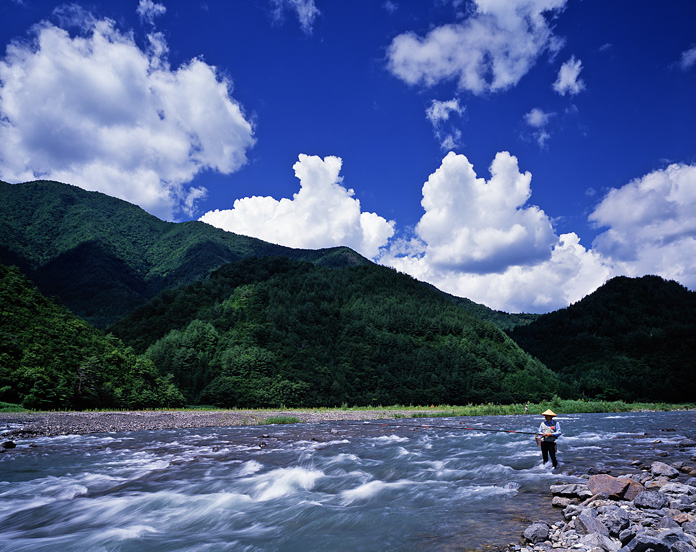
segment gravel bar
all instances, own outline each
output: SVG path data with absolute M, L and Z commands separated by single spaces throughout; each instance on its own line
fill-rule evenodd
M 418 413 L 427 413 L 434 414 L 442 412 L 428 409 L 420 411 L 383 409 L 369 410 L 280 410 L 276 411 L 260 410 L 178 411 L 131 411 L 109 412 L 0 413 L 0 439 L 14 438 L 21 439 L 42 436 L 171 429 L 255 425 L 263 424 L 268 418 L 279 417 L 294 417 L 303 422 L 314 422 L 393 419 L 399 416 L 408 417 Z

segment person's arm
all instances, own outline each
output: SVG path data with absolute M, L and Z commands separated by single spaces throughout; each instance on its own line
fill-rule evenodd
M 557 421 L 556 420 L 555 427 L 555 432 L 551 435 L 555 438 L 557 438 L 562 435 L 560 423 Z

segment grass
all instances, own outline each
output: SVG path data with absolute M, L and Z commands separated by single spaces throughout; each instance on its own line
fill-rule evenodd
M 262 425 L 281 424 L 290 424 L 299 423 L 302 421 L 298 418 L 293 416 L 273 416 L 267 418 L 262 421 Z
M 649 411 L 696 410 L 696 403 L 680 404 L 639 402 L 635 403 L 626 403 L 622 401 L 600 401 L 568 400 L 555 397 L 551 400 L 537 403 L 527 403 L 528 408 L 525 412 L 525 403 L 503 405 L 494 403 L 459 405 L 441 405 L 419 406 L 410 405 L 374 406 L 349 406 L 345 403 L 338 407 L 286 408 L 285 406 L 253 409 L 225 409 L 202 405 L 173 409 L 148 409 L 155 411 L 227 411 L 232 410 L 252 413 L 276 413 L 280 411 L 291 413 L 314 412 L 363 411 L 376 413 L 378 418 L 426 418 L 466 416 L 539 414 L 548 408 L 559 414 L 623 412 Z M 274 424 L 300 423 L 302 419 L 291 415 L 271 415 L 261 423 Z M 30 412 L 16 404 L 0 402 L 0 413 Z M 92 412 L 113 412 L 113 409 L 96 410 Z

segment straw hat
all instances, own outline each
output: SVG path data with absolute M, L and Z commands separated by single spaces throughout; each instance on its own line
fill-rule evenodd
M 551 410 L 549 409 L 542 413 L 543 416 L 549 416 L 554 417 L 558 416 Z

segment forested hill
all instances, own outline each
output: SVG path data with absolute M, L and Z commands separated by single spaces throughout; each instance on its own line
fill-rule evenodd
M 562 394 L 572 397 L 582 396 L 629 400 L 640 399 L 679 402 L 693 401 L 696 396 L 696 293 L 673 281 L 666 281 L 656 275 L 638 278 L 616 277 L 574 305 L 542 316 L 530 325 L 513 329 L 510 334 L 521 347 L 539 359 L 568 382 Z
M 558 390 L 558 380 L 552 372 L 524 352 L 495 325 L 478 319 L 457 306 L 442 293 L 394 270 L 372 264 L 332 269 L 305 262 L 279 258 L 259 258 L 225 265 L 194 285 L 165 292 L 112 327 L 113 332 L 155 364 L 165 378 L 171 376 L 189 402 L 225 406 L 308 405 L 433 404 L 462 404 L 486 401 L 505 402 L 551 398 Z
M 224 231 L 200 222 L 171 223 L 162 221 L 134 205 L 98 192 L 89 192 L 73 186 L 56 182 L 42 181 L 13 185 L 0 181 L 0 263 L 17 266 L 48 296 L 54 296 L 75 313 L 97 327 L 105 328 L 164 290 L 195 282 L 223 264 L 250 257 L 279 256 L 310 262 L 334 268 L 372 263 L 347 247 L 314 250 L 293 249 Z M 530 320 L 529 316 L 503 313 L 465 299 L 447 296 L 455 304 L 506 329 Z
M 34 281 L 46 296 L 56 296 L 75 313 L 96 326 L 105 328 L 164 289 L 193 282 L 225 263 L 252 256 L 283 256 L 334 266 L 370 262 L 348 248 L 336 248 L 316 251 L 287 248 L 221 230 L 200 222 L 169 223 L 160 220 L 134 205 L 98 192 L 90 192 L 65 184 L 47 181 L 12 185 L 0 181 L 0 263 L 17 266 Z
M 107 336 L 80 319 L 63 307 L 48 300 L 14 267 L 0 266 L 0 401 L 22 404 L 25 408 L 40 409 L 132 408 L 179 406 L 183 405 L 183 397 L 170 380 L 161 377 L 151 361 L 138 357 L 113 336 Z

